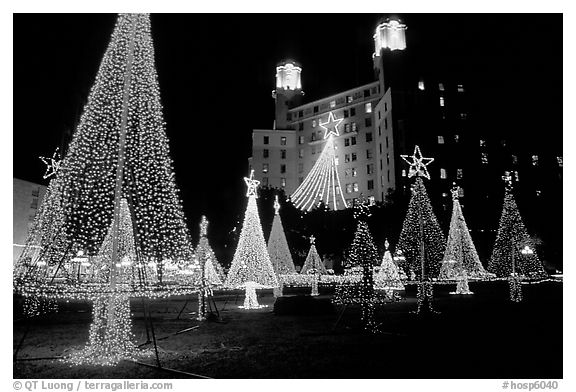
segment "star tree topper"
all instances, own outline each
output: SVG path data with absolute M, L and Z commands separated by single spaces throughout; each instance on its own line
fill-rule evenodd
M 205 215 L 202 215 L 200 225 L 200 235 L 201 237 L 205 237 L 207 234 L 208 221 Z
M 254 196 L 255 198 L 259 197 L 257 195 L 256 187 L 257 188 L 260 182 L 260 181 L 253 179 L 253 175 L 254 171 L 252 168 L 249 178 L 245 177 L 244 176 L 244 180 L 248 188 L 247 190 L 246 197 L 249 197 Z
M 313 235 L 311 235 L 309 239 L 310 240 L 310 244 L 313 245 L 315 244 L 315 236 Z
M 459 186 L 455 183 L 453 183 L 453 185 L 451 189 L 452 199 L 455 200 L 459 199 L 459 190 L 460 190 Z
M 433 162 L 435 158 L 426 158 L 422 156 L 420 149 L 418 145 L 416 145 L 412 156 L 406 155 L 401 155 L 401 158 L 405 160 L 410 166 L 409 172 L 408 176 L 409 178 L 416 175 L 426 177 L 424 178 L 430 179 L 430 176 L 426 166 Z
M 327 122 L 319 122 L 320 127 L 322 127 L 325 131 L 324 139 L 326 139 L 332 135 L 339 136 L 339 134 L 338 127 L 343 120 L 343 118 L 341 119 L 335 119 L 333 112 L 330 112 L 328 118 Z
M 39 157 L 47 167 L 45 174 L 43 175 L 43 179 L 46 179 L 56 174 L 60 167 L 61 159 L 59 152 L 59 148 L 56 148 L 56 149 L 52 157 L 50 158 L 43 157 Z

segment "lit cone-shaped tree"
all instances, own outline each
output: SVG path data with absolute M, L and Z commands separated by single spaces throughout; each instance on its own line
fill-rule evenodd
M 325 130 L 324 139 L 326 143 L 322 152 L 313 167 L 300 185 L 290 197 L 294 205 L 301 210 L 308 211 L 322 203 L 329 208 L 331 207 L 335 210 L 348 207 L 340 184 L 336 156 L 334 139 L 339 135 L 338 125 L 344 120 L 335 118 L 333 112 L 330 112 L 326 122 L 319 121 L 319 126 Z
M 269 256 L 267 251 L 256 203 L 257 193 L 256 189 L 259 183 L 259 181 L 253 179 L 253 169 L 249 178 L 244 178 L 248 188 L 246 196 L 248 197 L 248 203 L 238 244 L 230 269 L 228 273 L 225 285 L 232 288 L 245 288 L 245 299 L 243 308 L 248 309 L 257 309 L 263 307 L 257 302 L 256 288 L 273 288 L 278 286 L 278 282 Z
M 513 195 L 512 177 L 510 173 L 506 171 L 506 175 L 502 177 L 506 184 L 502 215 L 500 219 L 499 227 L 492 255 L 488 265 L 488 271 L 499 277 L 508 277 L 510 284 L 512 300 L 518 302 L 522 299 L 520 280 L 525 279 L 541 279 L 547 276 L 544 270 L 543 266 L 534 250 L 535 248 L 524 224 Z
M 200 228 L 200 238 L 199 243 L 196 249 L 195 256 L 199 263 L 201 285 L 201 289 L 198 294 L 199 305 L 198 316 L 198 320 L 204 320 L 206 313 L 206 298 L 212 295 L 212 287 L 222 285 L 224 280 L 224 275 L 223 270 L 216 257 L 211 247 L 207 238 L 207 230 L 209 222 L 204 215 L 201 217 Z
M 448 239 L 442 265 L 440 269 L 439 278 L 446 280 L 459 280 L 462 273 L 462 267 L 466 273 L 467 278 L 482 279 L 492 275 L 487 273 L 481 263 L 464 218 L 459 200 L 459 188 L 455 184 L 452 190 L 453 208 Z
M 387 240 L 385 242 L 385 251 L 382 262 L 379 269 L 378 273 L 374 276 L 375 283 L 375 287 L 379 289 L 384 289 L 388 291 L 393 290 L 403 290 L 405 289 L 404 285 L 401 280 L 400 268 L 395 263 L 389 250 L 388 251 L 389 244 Z
M 326 275 L 327 271 L 323 261 L 319 255 L 315 246 L 315 237 L 311 235 L 310 240 L 310 248 L 304 264 L 300 272 L 301 275 L 308 275 L 312 276 L 311 285 L 312 289 L 311 294 L 313 296 L 319 295 L 318 288 L 318 281 L 320 275 Z
M 32 261 L 26 249 L 19 260 L 15 282 L 15 289 L 25 296 L 38 296 L 50 298 L 74 298 L 94 301 L 90 342 L 84 351 L 70 358 L 73 362 L 109 365 L 133 357 L 132 344 L 125 339 L 129 335 L 129 297 L 153 297 L 185 292 L 181 287 L 168 285 L 162 282 L 164 264 L 190 260 L 192 250 L 176 185 L 163 118 L 148 14 L 122 14 L 118 19 L 79 123 L 67 152 L 50 184 L 27 243 L 27 247 L 40 247 L 43 251 Z M 78 258 L 88 258 L 101 266 L 102 270 L 86 275 L 78 272 Z M 134 244 L 134 255 L 128 267 L 126 257 L 132 258 L 132 245 L 124 246 L 126 217 L 130 215 Z M 143 265 L 155 267 L 155 279 L 150 279 Z M 106 267 L 101 260 L 109 260 Z
M 376 332 L 377 328 L 374 319 L 374 311 L 375 305 L 378 301 L 374 288 L 375 284 L 374 279 L 374 266 L 378 261 L 378 255 L 367 223 L 367 219 L 370 215 L 369 209 L 365 201 L 357 201 L 354 205 L 354 216 L 357 221 L 357 227 L 349 255 L 353 255 L 358 261 L 355 265 L 359 265 L 361 269 L 361 279 L 348 279 L 343 281 L 337 286 L 335 296 L 334 302 L 340 304 L 360 304 L 361 310 L 361 319 L 365 330 L 372 332 Z M 354 271 L 349 271 L 349 274 L 354 274 Z
M 412 195 L 409 203 L 407 215 L 404 222 L 397 248 L 402 250 L 410 270 L 414 271 L 416 277 L 419 281 L 417 297 L 418 297 L 418 313 L 423 309 L 432 310 L 433 288 L 431 279 L 438 276 L 441 263 L 445 249 L 445 239 L 432 208 L 422 177 L 430 179 L 426 166 L 432 162 L 434 158 L 424 158 L 421 153 L 419 147 L 415 146 L 413 156 L 400 155 L 410 166 L 408 177 L 417 176 L 412 188 Z
M 268 251 L 274 270 L 277 275 L 279 286 L 273 290 L 276 297 L 283 295 L 283 288 L 282 275 L 291 275 L 296 274 L 294 263 L 288 246 L 281 219 L 280 214 L 279 216 L 280 205 L 278 201 L 278 196 L 276 196 L 274 204 L 275 214 L 271 231 L 268 243 Z

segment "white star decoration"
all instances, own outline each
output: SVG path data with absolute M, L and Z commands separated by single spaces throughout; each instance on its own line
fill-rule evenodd
M 310 236 L 310 244 L 313 245 L 315 244 L 315 238 L 312 234 L 312 236 Z
M 278 199 L 278 197 L 276 194 L 274 204 L 275 215 L 277 215 L 279 214 L 280 206 Z
M 52 157 L 50 158 L 43 157 L 39 157 L 47 166 L 47 168 L 45 174 L 43 175 L 43 179 L 46 179 L 56 174 L 56 173 L 59 169 L 61 161 L 59 152 L 57 147 Z
M 327 122 L 322 123 L 321 120 L 319 123 L 320 127 L 324 128 L 325 132 L 324 139 L 326 139 L 332 135 L 339 136 L 339 134 L 338 127 L 343 120 L 344 119 L 335 119 L 333 112 L 330 112 L 328 118 Z
M 457 200 L 459 197 L 459 186 L 456 185 L 456 183 L 453 183 L 453 187 L 451 189 L 452 198 L 453 200 Z
M 410 166 L 408 176 L 409 178 L 416 175 L 422 176 L 430 180 L 430 175 L 425 167 L 435 160 L 432 158 L 424 158 L 421 153 L 419 146 L 416 145 L 412 156 L 406 155 L 401 155 L 401 158 L 405 160 Z M 411 161 L 408 159 L 411 158 Z
M 257 193 L 256 189 L 259 185 L 260 181 L 253 179 L 253 175 L 254 171 L 252 168 L 249 178 L 245 177 L 244 176 L 244 180 L 246 183 L 247 187 L 248 187 L 246 196 L 249 197 L 253 196 L 257 199 Z
M 208 223 L 206 216 L 202 215 L 200 225 L 200 235 L 201 237 L 205 237 L 207 235 L 207 231 Z

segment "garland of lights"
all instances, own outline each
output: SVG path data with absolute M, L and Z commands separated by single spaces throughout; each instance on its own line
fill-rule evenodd
M 338 126 L 344 119 L 335 119 L 333 112 L 330 111 L 327 122 L 320 122 L 319 125 L 325 129 L 324 139 L 326 143 L 322 152 L 313 167 L 304 180 L 291 196 L 291 200 L 296 207 L 305 211 L 309 211 L 323 202 L 328 206 L 332 205 L 333 210 L 339 210 L 339 201 L 345 209 L 347 206 L 340 183 L 336 159 L 335 146 L 334 138 L 339 136 Z
M 166 135 L 154 58 L 149 16 L 145 14 L 121 14 L 118 19 L 76 131 L 67 152 L 50 183 L 26 242 L 26 247 L 16 264 L 14 282 L 15 290 L 27 297 L 54 299 L 81 299 L 94 301 L 93 320 L 89 344 L 80 354 L 69 357 L 71 363 L 115 364 L 119 360 L 132 357 L 129 297 L 164 297 L 174 294 L 186 294 L 197 290 L 197 285 L 182 286 L 177 279 L 179 267 L 192 261 L 192 249 L 176 184 Z
M 413 156 L 400 155 L 410 166 L 408 177 L 417 176 L 412 188 L 412 195 L 410 200 L 407 214 L 402 229 L 399 242 L 397 246 L 405 256 L 410 270 L 410 275 L 414 274 L 419 281 L 417 298 L 418 302 L 418 313 L 425 308 L 432 310 L 433 292 L 433 286 L 430 280 L 438 276 L 440 265 L 445 249 L 445 240 L 433 210 L 423 182 L 422 177 L 431 179 L 426 167 L 432 162 L 434 158 L 423 158 L 419 147 L 415 146 Z
M 267 248 L 274 270 L 277 276 L 284 275 L 296 274 L 296 271 L 284 231 L 281 218 L 279 213 L 280 207 L 277 194 L 274 203 L 275 214 Z M 278 279 L 279 286 L 274 288 L 274 296 L 278 297 L 283 295 L 283 283 L 281 279 Z
M 249 178 L 244 178 L 248 189 L 247 191 L 248 203 L 237 248 L 224 286 L 232 288 L 245 288 L 245 302 L 243 307 L 247 309 L 255 309 L 265 307 L 258 304 L 255 288 L 270 288 L 277 287 L 278 283 L 266 246 L 256 203 L 258 180 L 253 179 L 253 169 Z

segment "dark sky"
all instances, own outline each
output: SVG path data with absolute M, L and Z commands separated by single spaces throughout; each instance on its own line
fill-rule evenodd
M 287 58 L 296 59 L 303 67 L 302 79 L 307 101 L 373 81 L 372 60 L 374 27 L 387 15 L 371 14 L 236 14 L 171 15 L 162 13 L 151 17 L 157 67 L 171 150 L 189 224 L 195 236 L 199 217 L 203 212 L 230 229 L 245 207 L 243 175 L 247 174 L 247 160 L 251 153 L 251 129 L 272 127 L 274 113 L 272 93 L 276 63 Z M 492 132 L 513 132 L 540 147 L 562 148 L 562 15 L 399 15 L 408 26 L 407 37 L 409 50 L 420 52 L 423 66 L 450 67 L 465 75 L 476 89 L 477 115 Z M 42 183 L 44 167 L 38 156 L 51 154 L 66 131 L 74 128 L 94 79 L 114 25 L 115 15 L 14 15 L 14 177 Z M 548 136 L 544 142 L 537 137 L 544 130 Z

